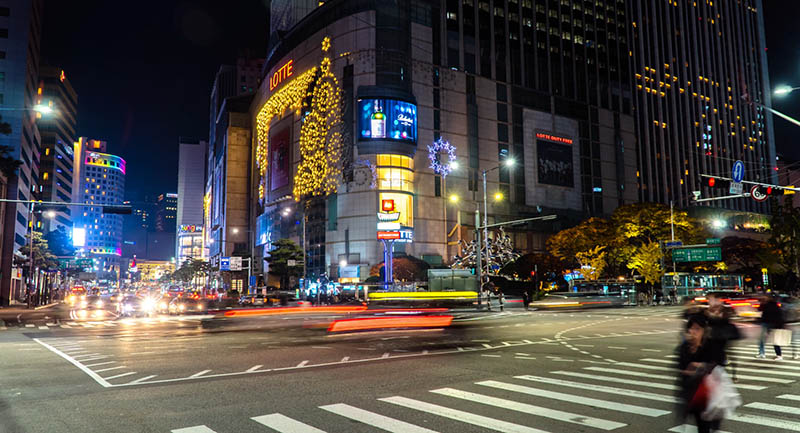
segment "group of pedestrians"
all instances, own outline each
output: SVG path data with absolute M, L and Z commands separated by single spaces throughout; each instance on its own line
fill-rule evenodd
M 698 433 L 707 433 L 719 430 L 722 420 L 729 415 L 742 403 L 741 398 L 733 385 L 736 378 L 735 365 L 728 359 L 726 350 L 731 341 L 739 340 L 742 336 L 738 327 L 731 322 L 732 308 L 726 305 L 718 294 L 712 293 L 707 295 L 708 308 L 687 310 L 683 340 L 677 349 L 680 407 L 679 413 L 684 419 L 690 417 L 695 419 Z M 776 362 L 782 360 L 781 345 L 787 345 L 791 340 L 790 331 L 786 329 L 783 312 L 780 305 L 774 297 L 768 296 L 759 306 L 761 327 L 758 358 L 765 358 L 765 346 L 768 342 L 774 346 Z M 725 367 L 729 367 L 733 375 L 733 382 L 728 376 Z

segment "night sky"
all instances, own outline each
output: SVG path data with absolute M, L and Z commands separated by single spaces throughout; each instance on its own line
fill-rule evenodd
M 80 1 L 45 1 L 42 43 L 42 61 L 63 68 L 78 95 L 78 135 L 107 141 L 109 153 L 120 155 L 127 161 L 126 198 L 139 202 L 146 195 L 177 191 L 178 136 L 207 138 L 209 121 L 209 97 L 214 76 L 220 65 L 234 62 L 238 54 L 250 50 L 254 56 L 265 56 L 267 41 L 267 10 L 261 0 L 194 0 L 190 1 L 140 0 L 136 1 L 80 0 Z
M 253 56 L 265 56 L 267 40 L 267 12 L 262 0 L 208 0 L 174 1 L 143 0 L 132 2 L 98 0 L 46 1 L 42 45 L 43 61 L 64 68 L 78 95 L 78 134 L 108 141 L 110 153 L 121 155 L 128 163 L 126 197 L 137 202 L 147 195 L 176 191 L 177 185 L 177 142 L 179 136 L 207 138 L 209 95 L 214 75 L 220 64 L 233 62 L 239 53 L 251 52 Z M 800 1 L 765 0 L 766 27 L 771 85 L 789 84 L 800 87 L 800 42 L 796 39 L 797 23 L 794 17 L 800 16 Z M 792 159 L 800 159 L 800 147 L 793 144 L 799 128 L 779 118 L 774 118 L 777 151 Z M 772 102 L 775 109 L 800 118 L 800 91 Z

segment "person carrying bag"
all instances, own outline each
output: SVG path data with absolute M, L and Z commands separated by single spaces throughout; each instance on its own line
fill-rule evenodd
M 779 361 L 783 359 L 781 346 L 785 346 L 791 343 L 791 331 L 784 328 L 785 324 L 783 312 L 780 305 L 771 294 L 759 307 L 762 314 L 760 321 L 762 326 L 761 337 L 759 343 L 759 353 L 756 358 L 765 358 L 765 344 L 772 344 L 776 355 L 775 360 Z

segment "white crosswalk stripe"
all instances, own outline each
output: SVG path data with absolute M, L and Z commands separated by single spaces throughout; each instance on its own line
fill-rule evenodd
M 515 378 L 525 380 L 548 384 L 557 385 L 564 387 L 569 387 L 600 392 L 619 395 L 635 397 L 643 399 L 673 403 L 678 403 L 679 401 L 676 397 L 672 396 L 653 393 L 635 390 L 584 383 L 575 382 L 551 378 L 547 378 L 527 375 L 522 376 L 515 376 Z
M 682 425 L 676 426 L 669 429 L 668 432 L 679 433 L 698 433 L 698 430 L 696 426 L 688 424 L 684 424 Z M 730 433 L 730 432 L 719 430 L 714 433 Z
M 678 390 L 677 386 L 673 384 L 665 384 L 654 382 L 641 381 L 614 377 L 590 374 L 568 371 L 553 371 L 552 374 L 556 374 L 595 380 L 624 384 L 634 385 L 653 388 L 669 390 Z
M 757 380 L 780 383 L 791 383 L 794 381 L 788 380 L 784 380 L 759 376 L 750 376 L 738 374 L 738 372 L 744 371 L 745 372 L 753 372 L 783 376 L 796 377 L 800 377 L 800 373 L 775 370 L 749 368 L 745 367 L 740 367 L 741 363 L 737 363 L 736 368 L 738 378 L 745 379 Z M 672 363 L 668 360 L 652 359 L 646 358 L 641 361 L 659 363 Z M 643 367 L 645 366 L 639 366 L 639 368 L 659 369 L 663 369 L 663 367 L 651 366 Z M 639 364 L 625 363 L 618 363 L 617 365 L 637 366 Z
M 782 395 L 777 396 L 777 398 L 782 399 L 798 401 L 800 401 L 800 395 L 784 394 Z
M 185 428 L 171 430 L 171 433 L 217 433 L 213 430 L 212 430 L 204 425 L 199 425 L 201 426 L 197 426 Z
M 545 431 L 505 421 L 495 419 L 463 411 L 421 401 L 399 396 L 378 399 L 381 401 L 436 415 L 497 431 L 507 433 L 548 433 Z
M 435 431 L 402 421 L 398 420 L 368 411 L 345 404 L 339 404 L 320 406 L 321 409 L 379 428 L 390 432 L 405 433 L 436 433 Z
M 786 414 L 800 415 L 800 408 L 782 405 L 778 405 L 773 403 L 756 402 L 752 402 L 744 405 L 744 407 L 778 412 Z
M 265 426 L 282 433 L 326 433 L 326 432 L 278 413 L 275 413 L 267 415 L 252 417 L 251 419 Z
M 585 367 L 586 370 L 605 372 L 626 375 L 656 379 L 669 380 L 675 380 L 674 376 L 661 375 L 645 372 L 632 371 L 615 369 L 600 367 Z M 791 383 L 795 381 L 790 380 L 757 376 L 745 376 L 736 374 L 738 377 L 744 379 L 749 379 L 785 384 Z M 736 388 L 759 390 L 764 389 L 764 387 L 735 383 Z M 632 363 L 620 363 L 614 365 L 623 365 L 630 364 Z M 652 369 L 664 370 L 666 369 L 658 367 Z M 646 366 L 649 367 L 656 367 L 654 366 Z

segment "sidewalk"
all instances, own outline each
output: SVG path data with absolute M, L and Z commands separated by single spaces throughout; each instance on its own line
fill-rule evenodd
M 0 320 L 7 320 L 7 318 L 12 318 L 16 319 L 18 316 L 23 315 L 29 314 L 50 308 L 59 305 L 59 303 L 53 303 L 45 305 L 39 306 L 32 309 L 27 308 L 23 305 L 15 305 L 7 307 L 0 307 Z

